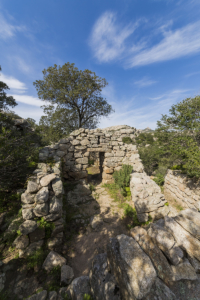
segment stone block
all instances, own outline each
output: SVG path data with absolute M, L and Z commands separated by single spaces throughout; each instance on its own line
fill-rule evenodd
M 81 164 L 88 164 L 88 158 L 86 157 L 82 158 L 78 158 L 76 159 L 76 163 Z
M 47 175 L 43 177 L 40 181 L 40 183 L 42 187 L 48 186 L 48 185 L 52 180 L 56 178 L 56 174 L 52 173 L 52 174 Z
M 48 205 L 47 203 L 43 203 L 41 204 L 37 204 L 34 209 L 33 211 L 35 215 L 39 217 L 46 216 L 48 213 Z
M 39 189 L 39 188 L 38 184 L 32 181 L 28 181 L 27 189 L 27 193 L 36 193 Z
M 70 266 L 66 265 L 63 265 L 61 268 L 61 284 L 67 285 L 71 283 L 72 279 L 74 278 L 74 274 L 73 270 Z
M 61 267 L 66 264 L 66 259 L 57 253 L 53 251 L 51 251 L 46 258 L 44 262 L 42 267 L 48 272 L 49 272 L 55 267 L 59 266 Z

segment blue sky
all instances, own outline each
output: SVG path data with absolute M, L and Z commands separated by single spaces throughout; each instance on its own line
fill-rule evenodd
M 0 80 L 6 82 L 11 88 L 9 93 L 14 96 L 18 104 L 14 111 L 24 118 L 31 117 L 38 122 L 44 111 L 39 107 L 45 103 L 38 99 L 33 83 L 35 80 L 42 79 L 42 70 L 55 64 L 62 65 L 66 62 L 74 63 L 80 70 L 89 69 L 107 80 L 109 85 L 103 90 L 103 94 L 116 111 L 108 118 L 102 118 L 99 127 L 103 127 L 126 124 L 140 129 L 148 127 L 155 128 L 157 120 L 161 119 L 161 114 L 167 113 L 172 105 L 186 98 L 200 94 L 200 0 L 194 0 L 103 0 L 28 0 L 0 0 L 0 64 L 2 68 Z

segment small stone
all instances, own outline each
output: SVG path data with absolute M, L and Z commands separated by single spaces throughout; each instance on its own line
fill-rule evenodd
M 48 213 L 48 204 L 46 203 L 42 203 L 44 204 L 37 204 L 34 209 L 33 211 L 35 215 L 39 217 L 46 216 Z
M 50 199 L 49 209 L 49 213 L 52 214 L 52 213 L 55 214 L 62 212 L 62 200 L 57 198 L 56 196 L 53 196 L 51 200 Z
M 62 238 L 56 237 L 48 239 L 47 243 L 48 249 L 52 250 L 56 247 L 62 244 Z
M 63 185 L 62 181 L 60 180 L 62 179 L 56 178 L 52 181 L 52 187 L 55 194 L 55 196 L 60 196 L 64 194 Z
M 64 225 L 62 224 L 63 225 L 59 225 L 54 228 L 51 235 L 52 237 L 56 236 L 56 235 L 64 230 Z
M 90 222 L 92 229 L 93 229 L 97 231 L 100 230 L 100 229 L 103 224 L 103 219 L 100 217 L 102 216 L 96 215 L 93 217 L 92 216 L 91 224 Z
M 39 226 L 36 230 L 29 234 L 30 242 L 30 243 L 37 242 L 39 240 L 41 240 L 45 238 L 45 228 L 41 228 Z
M 33 193 L 37 192 L 39 188 L 38 184 L 32 181 L 28 181 L 27 190 L 28 193 Z
M 52 291 L 48 293 L 50 294 L 49 295 L 48 300 L 57 300 L 57 292 L 53 291 Z
M 21 199 L 22 203 L 26 204 L 30 204 L 35 202 L 35 195 L 33 195 L 29 193 L 27 191 L 21 195 Z
M 69 285 L 68 290 L 69 290 L 72 297 L 72 299 L 81 300 L 82 300 L 85 294 L 87 294 L 91 296 L 91 292 L 90 285 L 89 276 L 82 276 L 73 280 L 71 284 Z
M 52 270 L 55 267 L 59 266 L 61 267 L 66 264 L 66 260 L 65 258 L 61 256 L 57 253 L 53 251 L 51 251 L 46 258 L 43 264 L 43 269 L 44 269 L 48 272 Z
M 48 215 L 43 217 L 45 221 L 52 222 L 56 220 L 61 218 L 62 214 L 62 211 L 58 212 L 60 213 L 57 213 L 53 214 L 55 213 L 49 214 Z
M 70 284 L 74 276 L 74 274 L 73 270 L 70 266 L 66 265 L 63 265 L 61 268 L 61 284 L 65 284 L 66 285 Z
M 29 244 L 29 239 L 27 235 L 21 235 L 23 236 L 19 236 L 14 240 L 13 245 L 15 247 L 17 248 L 15 249 L 25 249 Z
M 41 204 L 48 201 L 49 193 L 48 187 L 43 187 L 43 188 L 39 190 L 35 197 L 36 204 L 37 203 Z
M 28 220 L 32 219 L 36 216 L 35 215 L 33 212 L 33 208 L 25 208 L 27 209 L 22 209 L 22 215 L 23 219 Z
M 50 174 L 42 178 L 40 181 L 41 186 L 44 186 L 42 187 L 47 186 L 48 186 L 49 183 L 56 178 L 56 174 L 52 173 L 53 174 Z
M 19 226 L 19 229 L 22 235 L 26 235 L 32 232 L 37 228 L 37 224 L 36 221 L 28 220 L 27 220 Z

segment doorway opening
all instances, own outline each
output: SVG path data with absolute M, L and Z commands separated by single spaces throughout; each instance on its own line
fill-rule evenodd
M 88 176 L 88 182 L 94 184 L 99 184 L 102 182 L 103 166 L 104 161 L 105 157 L 105 153 L 103 152 L 90 152 L 89 159 L 89 167 L 87 168 Z

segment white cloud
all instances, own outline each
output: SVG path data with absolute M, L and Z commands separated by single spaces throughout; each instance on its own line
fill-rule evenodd
M 4 15 L 0 14 L 0 38 L 3 38 L 4 39 L 13 37 L 17 31 L 24 31 L 25 29 L 25 27 L 23 26 L 14 26 L 10 24 L 6 20 L 3 16 Z
M 44 101 L 41 100 L 35 97 L 27 95 L 22 95 L 12 94 L 12 95 L 17 102 L 19 102 L 30 105 L 34 106 L 38 106 L 39 107 L 45 104 Z
M 153 80 L 146 78 L 148 77 L 145 77 L 140 80 L 134 82 L 134 84 L 138 86 L 139 87 L 145 87 L 150 86 L 158 82 Z
M 164 38 L 156 45 L 149 49 L 144 50 L 137 54 L 131 57 L 127 62 L 127 67 L 132 67 L 151 64 L 157 62 L 170 60 L 181 57 L 194 54 L 200 52 L 200 21 L 188 25 L 180 29 L 173 31 L 169 31 L 164 33 Z
M 118 99 L 113 90 L 113 94 L 110 94 L 110 98 L 107 99 L 109 103 L 112 101 L 113 108 L 115 109 L 115 113 L 108 118 L 102 118 L 99 127 L 103 128 L 116 125 L 127 125 L 132 126 L 138 129 L 143 129 L 149 126 L 151 129 L 155 129 L 157 125 L 157 121 L 161 119 L 161 114 L 168 114 L 170 109 L 172 105 L 186 98 L 190 95 L 191 97 L 191 90 L 187 89 L 176 89 L 160 95 L 154 95 L 156 96 L 148 99 L 155 101 L 149 101 L 144 105 L 140 105 L 143 101 L 143 99 L 134 98 L 130 99 Z
M 17 79 L 11 76 L 7 76 L 2 73 L 0 75 L 0 80 L 6 83 L 10 89 L 21 90 L 23 91 L 27 89 L 25 84 Z
M 125 49 L 125 41 L 134 31 L 137 25 L 130 24 L 127 26 L 121 27 L 116 21 L 116 17 L 114 13 L 110 12 L 105 12 L 97 21 L 94 26 L 90 38 L 89 43 L 93 51 L 96 58 L 101 62 L 108 62 L 117 58 L 121 56 Z

